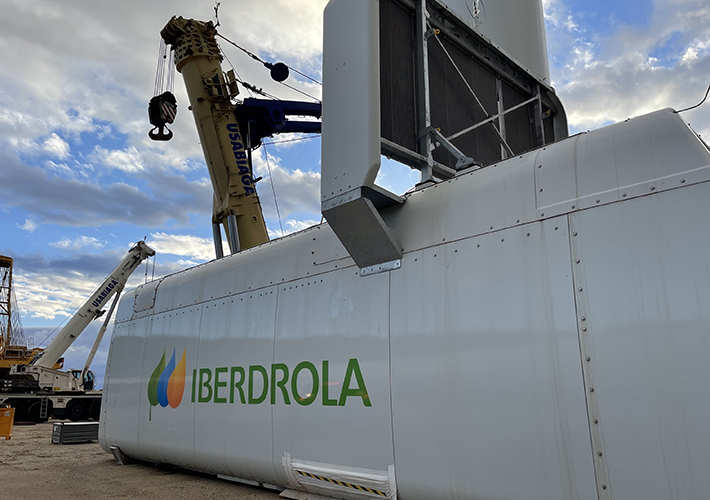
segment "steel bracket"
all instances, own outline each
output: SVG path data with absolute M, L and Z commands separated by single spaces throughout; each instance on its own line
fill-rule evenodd
M 118 465 L 126 465 L 128 462 L 128 457 L 122 452 L 118 446 L 113 446 L 113 445 L 109 447 L 112 454 L 115 460 Z
M 430 136 L 438 142 L 453 156 L 457 159 L 455 167 L 456 170 L 460 170 L 473 165 L 480 167 L 482 166 L 482 164 L 465 155 L 435 128 L 430 125 L 427 129 Z
M 388 262 L 384 262 L 384 263 L 366 267 L 360 269 L 360 276 L 363 277 L 390 271 L 395 270 L 401 268 L 401 259 L 397 259 Z

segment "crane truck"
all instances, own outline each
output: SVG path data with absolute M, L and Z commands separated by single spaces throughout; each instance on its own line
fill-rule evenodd
M 142 241 L 138 241 L 128 252 L 118 265 L 96 289 L 44 350 L 34 350 L 34 356 L 28 361 L 12 365 L 6 378 L 0 380 L 0 403 L 15 407 L 15 419 L 19 421 L 27 420 L 38 422 L 45 421 L 51 416 L 68 418 L 75 421 L 91 418 L 98 420 L 101 401 L 101 391 L 94 390 L 95 376 L 90 367 L 128 278 L 147 257 L 155 255 L 155 251 Z M 64 371 L 57 369 L 61 358 L 90 323 L 105 314 L 105 318 L 83 368 Z M 107 314 L 103 307 L 113 298 Z

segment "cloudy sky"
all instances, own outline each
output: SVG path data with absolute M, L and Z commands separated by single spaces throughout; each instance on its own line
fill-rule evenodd
M 0 0 L 0 253 L 15 258 L 15 285 L 26 333 L 45 346 L 52 333 L 109 273 L 134 241 L 144 238 L 159 252 L 156 261 L 136 272 L 129 284 L 136 285 L 153 275 L 160 276 L 212 258 L 210 221 L 212 191 L 179 73 L 174 84 L 179 109 L 172 142 L 158 143 L 148 140 L 147 102 L 153 95 L 160 30 L 172 15 L 210 20 L 214 14 L 212 0 L 139 1 Z M 552 81 L 566 108 L 572 132 L 591 129 L 664 107 L 683 108 L 698 103 L 710 82 L 710 4 L 705 0 L 544 0 Z M 262 0 L 258 2 L 222 0 L 220 33 L 268 61 L 282 61 L 320 80 L 323 0 Z M 267 145 L 270 175 L 262 147 L 255 155 L 256 174 L 264 177 L 259 192 L 271 237 L 319 223 L 320 137 Z M 235 48 L 223 43 L 224 52 L 242 79 L 284 99 L 308 99 L 270 80 L 266 69 Z M 401 193 L 418 179 L 405 168 L 390 168 L 380 176 L 381 185 Z M 97 321 L 66 355 L 68 367 L 81 367 L 99 326 Z M 683 115 L 703 137 L 710 137 L 710 103 Z M 319 98 L 320 87 L 296 74 L 287 83 Z M 108 338 L 93 365 L 102 379 Z M 281 222 L 277 216 L 273 193 L 277 196 Z

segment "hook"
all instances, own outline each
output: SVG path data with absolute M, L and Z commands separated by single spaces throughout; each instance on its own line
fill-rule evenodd
M 173 136 L 173 132 L 164 125 L 160 125 L 162 126 L 157 126 L 148 133 L 149 137 L 153 140 L 158 141 L 169 141 Z M 167 133 L 164 132 L 167 131 Z

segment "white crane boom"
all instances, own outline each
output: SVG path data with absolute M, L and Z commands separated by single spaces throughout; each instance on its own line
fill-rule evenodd
M 38 367 L 52 368 L 92 320 L 100 316 L 104 305 L 108 302 L 111 297 L 123 290 L 128 279 L 135 270 L 147 257 L 155 255 L 155 251 L 148 246 L 144 241 L 139 241 L 130 249 L 128 253 L 97 289 L 82 305 L 77 312 L 58 334 L 40 356 L 29 364 Z

